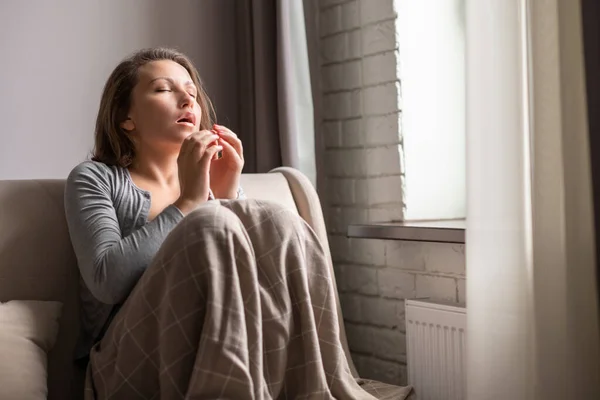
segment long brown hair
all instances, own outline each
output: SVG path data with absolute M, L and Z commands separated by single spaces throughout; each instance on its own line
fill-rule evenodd
M 138 69 L 151 61 L 168 60 L 175 61 L 187 70 L 198 90 L 197 100 L 200 106 L 202 114 L 200 129 L 211 129 L 215 118 L 214 109 L 203 86 L 196 68 L 187 56 L 176 50 L 167 48 L 150 48 L 138 51 L 122 61 L 113 71 L 105 84 L 96 121 L 94 149 L 92 153 L 92 160 L 102 162 L 108 165 L 118 165 L 125 168 L 131 164 L 135 156 L 135 150 L 134 143 L 120 125 L 127 117 L 131 103 L 131 94 L 138 81 Z

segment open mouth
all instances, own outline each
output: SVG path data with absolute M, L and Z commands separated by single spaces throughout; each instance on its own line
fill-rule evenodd
M 179 124 L 184 124 L 188 125 L 195 126 L 195 115 L 192 113 L 186 113 L 180 118 L 176 121 Z
M 194 125 L 192 121 L 192 120 L 184 118 L 185 119 L 181 119 L 176 122 L 178 123 L 184 123 Z

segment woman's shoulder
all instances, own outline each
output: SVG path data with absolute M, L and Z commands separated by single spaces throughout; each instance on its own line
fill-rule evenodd
M 114 166 L 110 166 L 102 162 L 87 160 L 80 163 L 73 168 L 69 174 L 67 180 L 67 185 L 93 184 L 103 186 L 114 187 L 116 183 L 122 179 L 122 172 L 118 172 L 120 167 Z
M 85 161 L 81 162 L 74 167 L 71 171 L 70 175 L 74 174 L 89 173 L 105 173 L 110 167 L 104 163 L 90 160 Z

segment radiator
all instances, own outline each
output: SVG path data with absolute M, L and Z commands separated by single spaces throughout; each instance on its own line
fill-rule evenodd
M 408 383 L 413 386 L 418 400 L 464 400 L 466 387 L 466 309 L 461 307 L 445 305 L 421 300 L 406 300 L 405 304 L 407 344 Z

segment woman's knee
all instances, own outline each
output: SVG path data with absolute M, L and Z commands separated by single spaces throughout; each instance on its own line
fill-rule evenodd
M 238 237 L 239 240 L 244 240 L 245 234 L 243 225 L 237 216 L 230 210 L 222 206 L 217 202 L 207 202 L 190 213 L 184 218 L 179 223 L 171 232 L 167 237 L 161 247 L 162 253 L 178 253 L 185 248 L 196 244 L 219 238 L 232 235 Z
M 243 233 L 244 228 L 240 220 L 236 214 L 229 209 L 216 202 L 207 202 L 186 216 L 179 224 L 186 233 L 186 235 L 213 234 L 218 233 L 227 234 L 232 233 L 236 234 Z
M 188 261 L 192 255 L 201 257 L 205 253 L 215 246 L 224 246 L 228 243 L 244 246 L 248 243 L 247 234 L 241 221 L 232 211 L 222 206 L 217 202 L 208 202 L 190 213 L 172 230 L 163 243 L 155 261 L 164 264 L 168 264 L 170 268 L 183 266 L 189 270 Z M 202 267 L 198 264 L 192 268 Z
M 268 201 L 252 199 L 236 202 L 230 202 L 224 205 L 231 209 L 234 214 L 239 218 L 247 229 L 255 228 L 268 221 L 270 225 L 276 227 L 278 231 L 302 229 L 306 225 L 304 221 L 296 211 L 273 201 Z
M 289 208 L 278 203 L 272 202 L 262 202 L 262 206 L 269 217 L 274 224 L 278 226 L 290 227 L 296 229 L 304 226 L 305 222 L 303 218 L 298 214 L 297 210 L 293 210 Z

